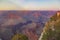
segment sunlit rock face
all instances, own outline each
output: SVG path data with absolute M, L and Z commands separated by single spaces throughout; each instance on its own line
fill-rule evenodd
M 50 17 L 56 13 L 56 11 L 17 11 L 11 10 L 13 11 L 0 11 L 0 34 L 1 36 L 0 37 L 4 39 L 4 40 L 8 40 L 8 38 L 11 40 L 11 37 L 18 33 L 20 33 L 26 35 L 29 39 L 30 40 L 38 40 L 39 37 L 45 24 L 49 19 Z M 8 35 L 7 36 L 7 34 L 8 34 Z M 8 37 L 5 37 L 6 36 Z

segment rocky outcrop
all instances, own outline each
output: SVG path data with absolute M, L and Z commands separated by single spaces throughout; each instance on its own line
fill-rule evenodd
M 60 12 L 57 12 L 54 16 L 53 15 L 47 23 L 46 23 L 42 33 L 41 34 L 40 38 L 38 39 L 41 40 L 60 40 Z

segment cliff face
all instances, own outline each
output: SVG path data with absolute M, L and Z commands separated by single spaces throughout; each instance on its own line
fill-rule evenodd
M 38 40 L 60 40 L 60 11 L 58 15 L 58 11 L 54 16 L 51 17 L 49 21 L 45 24 L 45 26 L 43 30 L 43 34 L 42 32 L 43 35 L 41 35 L 42 37 Z
M 26 35 L 29 39 L 30 40 L 38 40 L 39 37 L 41 33 L 46 21 L 48 21 L 49 17 L 54 14 L 56 12 L 46 11 L 41 11 L 43 12 L 37 11 L 1 11 L 0 14 L 0 36 L 1 34 L 0 38 L 4 39 L 5 40 L 9 40 L 10 39 L 11 40 L 11 37 L 15 35 L 13 34 L 20 33 Z M 53 14 L 51 14 L 52 12 Z M 51 13 L 50 14 L 50 12 L 51 12 Z M 49 15 L 49 16 L 48 17 L 48 15 Z

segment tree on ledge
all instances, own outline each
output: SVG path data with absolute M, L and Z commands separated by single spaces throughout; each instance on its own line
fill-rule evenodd
M 12 39 L 13 40 L 28 40 L 28 37 L 25 35 L 21 34 L 17 34 L 13 36 Z

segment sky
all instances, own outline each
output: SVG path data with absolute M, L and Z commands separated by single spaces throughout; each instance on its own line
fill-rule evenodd
M 59 3 L 60 5 L 60 0 L 0 0 L 0 10 L 60 10 L 60 6 Z

